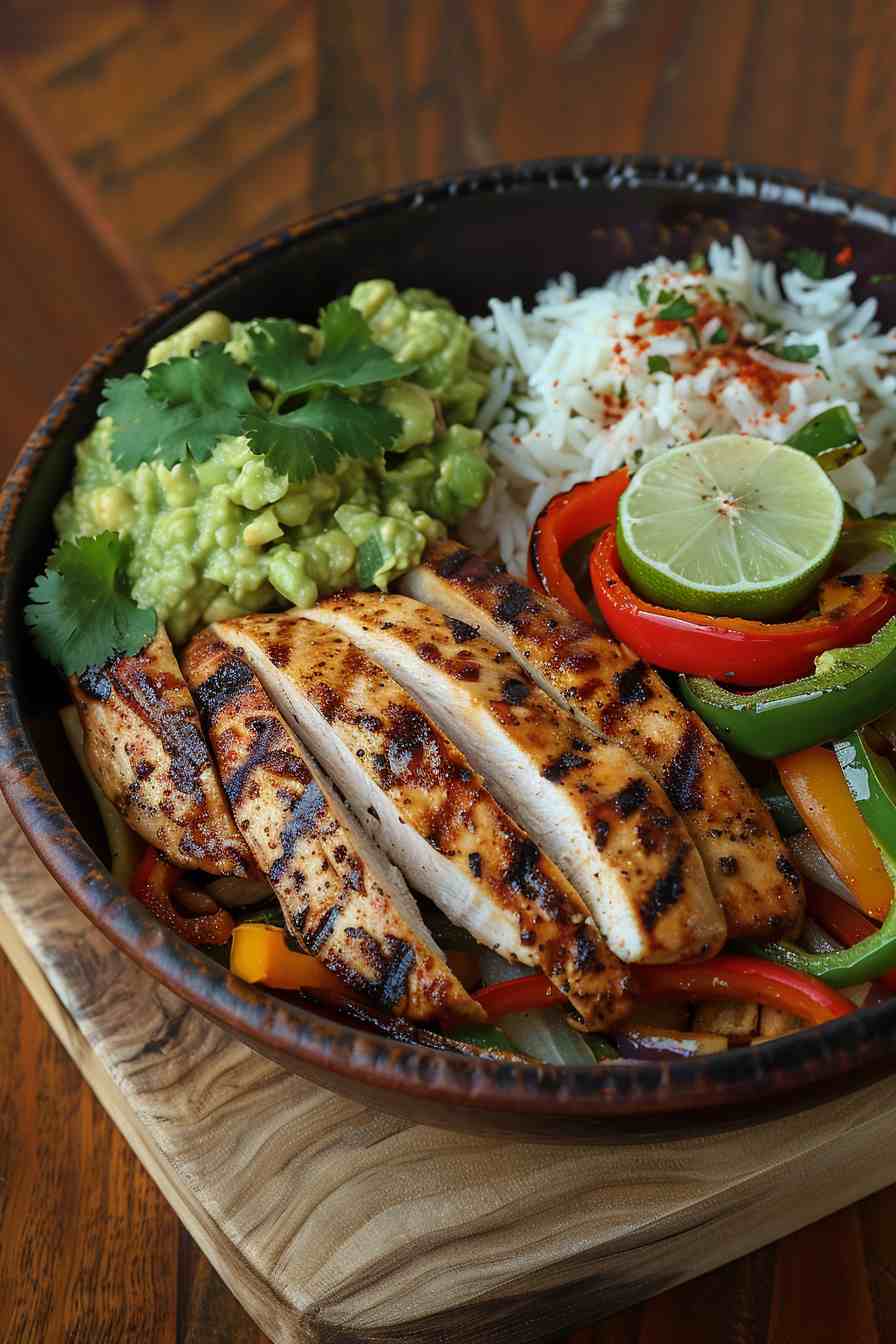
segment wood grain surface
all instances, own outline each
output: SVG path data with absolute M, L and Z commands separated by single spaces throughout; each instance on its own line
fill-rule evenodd
M 813 1110 L 811 1117 L 770 1117 L 761 1126 L 663 1142 L 555 1147 L 451 1133 L 383 1115 L 286 1073 L 183 1004 L 114 949 L 59 892 L 0 803 L 0 944 L 46 1020 L 144 1166 L 251 1316 L 276 1344 L 436 1344 L 462 1338 L 470 1344 L 535 1344 L 561 1327 L 604 1316 L 841 1207 L 896 1178 L 896 1077 L 884 1078 Z M 869 1286 L 861 1272 L 844 1287 L 833 1277 L 806 1304 L 820 1252 L 831 1236 L 821 1225 L 808 1256 L 777 1260 L 768 1337 L 790 1339 L 797 1319 L 813 1326 L 835 1320 L 841 1297 L 851 1321 L 874 1330 Z M 119 1217 L 111 1262 L 125 1286 L 120 1297 L 66 1301 L 79 1323 L 133 1337 L 144 1322 L 132 1312 L 127 1231 L 141 1222 L 139 1204 L 121 1209 L 115 1163 L 96 1183 L 95 1206 Z M 861 1264 L 853 1212 L 836 1250 L 841 1268 Z M 721 1340 L 729 1304 L 715 1297 L 700 1315 Z M 95 1271 L 98 1257 L 89 1239 L 85 1265 Z M 52 1313 L 41 1326 L 59 1331 Z
M 0 386 L 7 411 L 0 429 L 0 462 L 7 466 L 23 435 L 71 370 L 152 296 L 256 232 L 398 181 L 506 158 L 585 151 L 650 151 L 717 154 L 802 169 L 891 192 L 896 190 L 896 29 L 888 0 L 365 0 L 253 0 L 72 0 L 7 0 L 0 25 L 0 161 L 6 185 L 2 229 L 7 311 L 0 342 Z M 9 969 L 0 962 L 0 1339 L 27 1342 L 148 1340 L 256 1344 L 262 1337 L 221 1286 L 98 1106 Z M 868 1342 L 896 1339 L 896 1195 L 887 1191 L 788 1240 L 574 1336 L 577 1344 Z

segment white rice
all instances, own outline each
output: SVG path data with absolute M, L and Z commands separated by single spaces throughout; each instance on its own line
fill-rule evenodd
M 754 260 L 742 238 L 729 246 L 712 244 L 707 255 L 708 273 L 691 273 L 686 262 L 663 259 L 612 275 L 604 286 L 578 292 L 574 278 L 566 273 L 545 286 L 528 312 L 518 297 L 489 302 L 489 316 L 473 319 L 479 352 L 492 365 L 490 389 L 476 422 L 485 430 L 497 480 L 485 504 L 464 523 L 464 539 L 481 549 L 495 546 L 512 572 L 525 573 L 527 534 L 536 516 L 554 494 L 628 464 L 633 467 L 671 447 L 713 433 L 740 432 L 782 441 L 830 406 L 846 405 L 869 451 L 833 474 L 842 495 L 863 514 L 896 509 L 896 331 L 882 332 L 873 298 L 857 305 L 850 296 L 856 273 L 849 271 L 816 282 L 797 268 L 779 276 L 773 263 Z M 797 366 L 779 363 L 768 346 L 815 345 L 818 352 L 783 387 L 771 407 L 757 396 L 740 366 L 720 355 L 688 370 L 695 336 L 683 327 L 656 335 L 645 318 L 639 282 L 655 296 L 661 289 L 691 297 L 702 288 L 739 313 L 741 342 L 759 351 L 755 360 L 792 375 Z M 672 360 L 672 373 L 647 371 L 650 354 Z M 704 351 L 720 321 L 710 317 L 699 334 Z M 769 335 L 766 320 L 782 328 Z

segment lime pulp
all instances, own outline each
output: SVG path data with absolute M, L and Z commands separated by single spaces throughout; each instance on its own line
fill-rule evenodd
M 843 525 L 843 501 L 828 475 L 810 456 L 796 449 L 749 436 L 721 435 L 668 451 L 640 468 L 620 500 L 616 535 L 621 559 L 635 590 L 658 605 L 696 612 L 770 620 L 785 616 L 809 596 L 826 569 Z

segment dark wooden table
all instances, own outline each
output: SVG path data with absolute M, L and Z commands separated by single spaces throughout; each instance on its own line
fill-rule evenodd
M 691 152 L 791 167 L 896 192 L 896 26 L 888 0 L 356 0 L 6 0 L 0 25 L 0 148 L 5 314 L 0 329 L 1 454 L 4 469 L 48 400 L 79 363 L 162 290 L 254 234 L 393 183 L 502 159 L 594 151 Z M 0 957 L 0 1338 L 11 1343 L 261 1344 L 263 1338 L 188 1238 Z M 896 1339 L 896 1195 L 892 1189 L 730 1266 L 574 1335 L 575 1344 L 822 1344 L 827 1341 L 873 1344 Z

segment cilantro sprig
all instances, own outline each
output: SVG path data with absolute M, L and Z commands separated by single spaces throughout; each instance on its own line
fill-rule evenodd
M 815 280 L 824 280 L 826 269 L 826 260 L 825 255 L 807 246 L 788 250 L 786 257 L 787 261 L 809 278 Z
M 246 434 L 252 451 L 267 457 L 274 471 L 300 482 L 322 471 L 332 471 L 341 456 L 370 460 L 393 445 L 402 432 L 401 419 L 379 406 L 366 404 L 345 394 L 413 373 L 417 365 L 401 364 L 375 343 L 366 320 L 344 298 L 327 305 L 320 315 L 321 354 L 310 359 L 311 336 L 286 319 L 267 319 L 249 323 L 252 369 L 240 365 L 219 345 L 206 345 L 190 357 L 177 357 L 152 367 L 145 376 L 131 375 L 107 382 L 99 415 L 111 417 L 116 426 L 110 451 L 115 464 L 126 470 L 157 460 L 170 467 L 191 457 L 200 463 L 208 460 L 220 436 Z M 275 390 L 267 405 L 252 394 L 253 374 Z
M 154 637 L 157 627 L 156 611 L 140 608 L 132 598 L 126 572 L 127 542 L 110 531 L 60 544 L 49 559 L 46 572 L 38 578 L 30 591 L 24 617 L 41 654 L 68 675 L 78 675 L 118 654 L 135 655 Z

